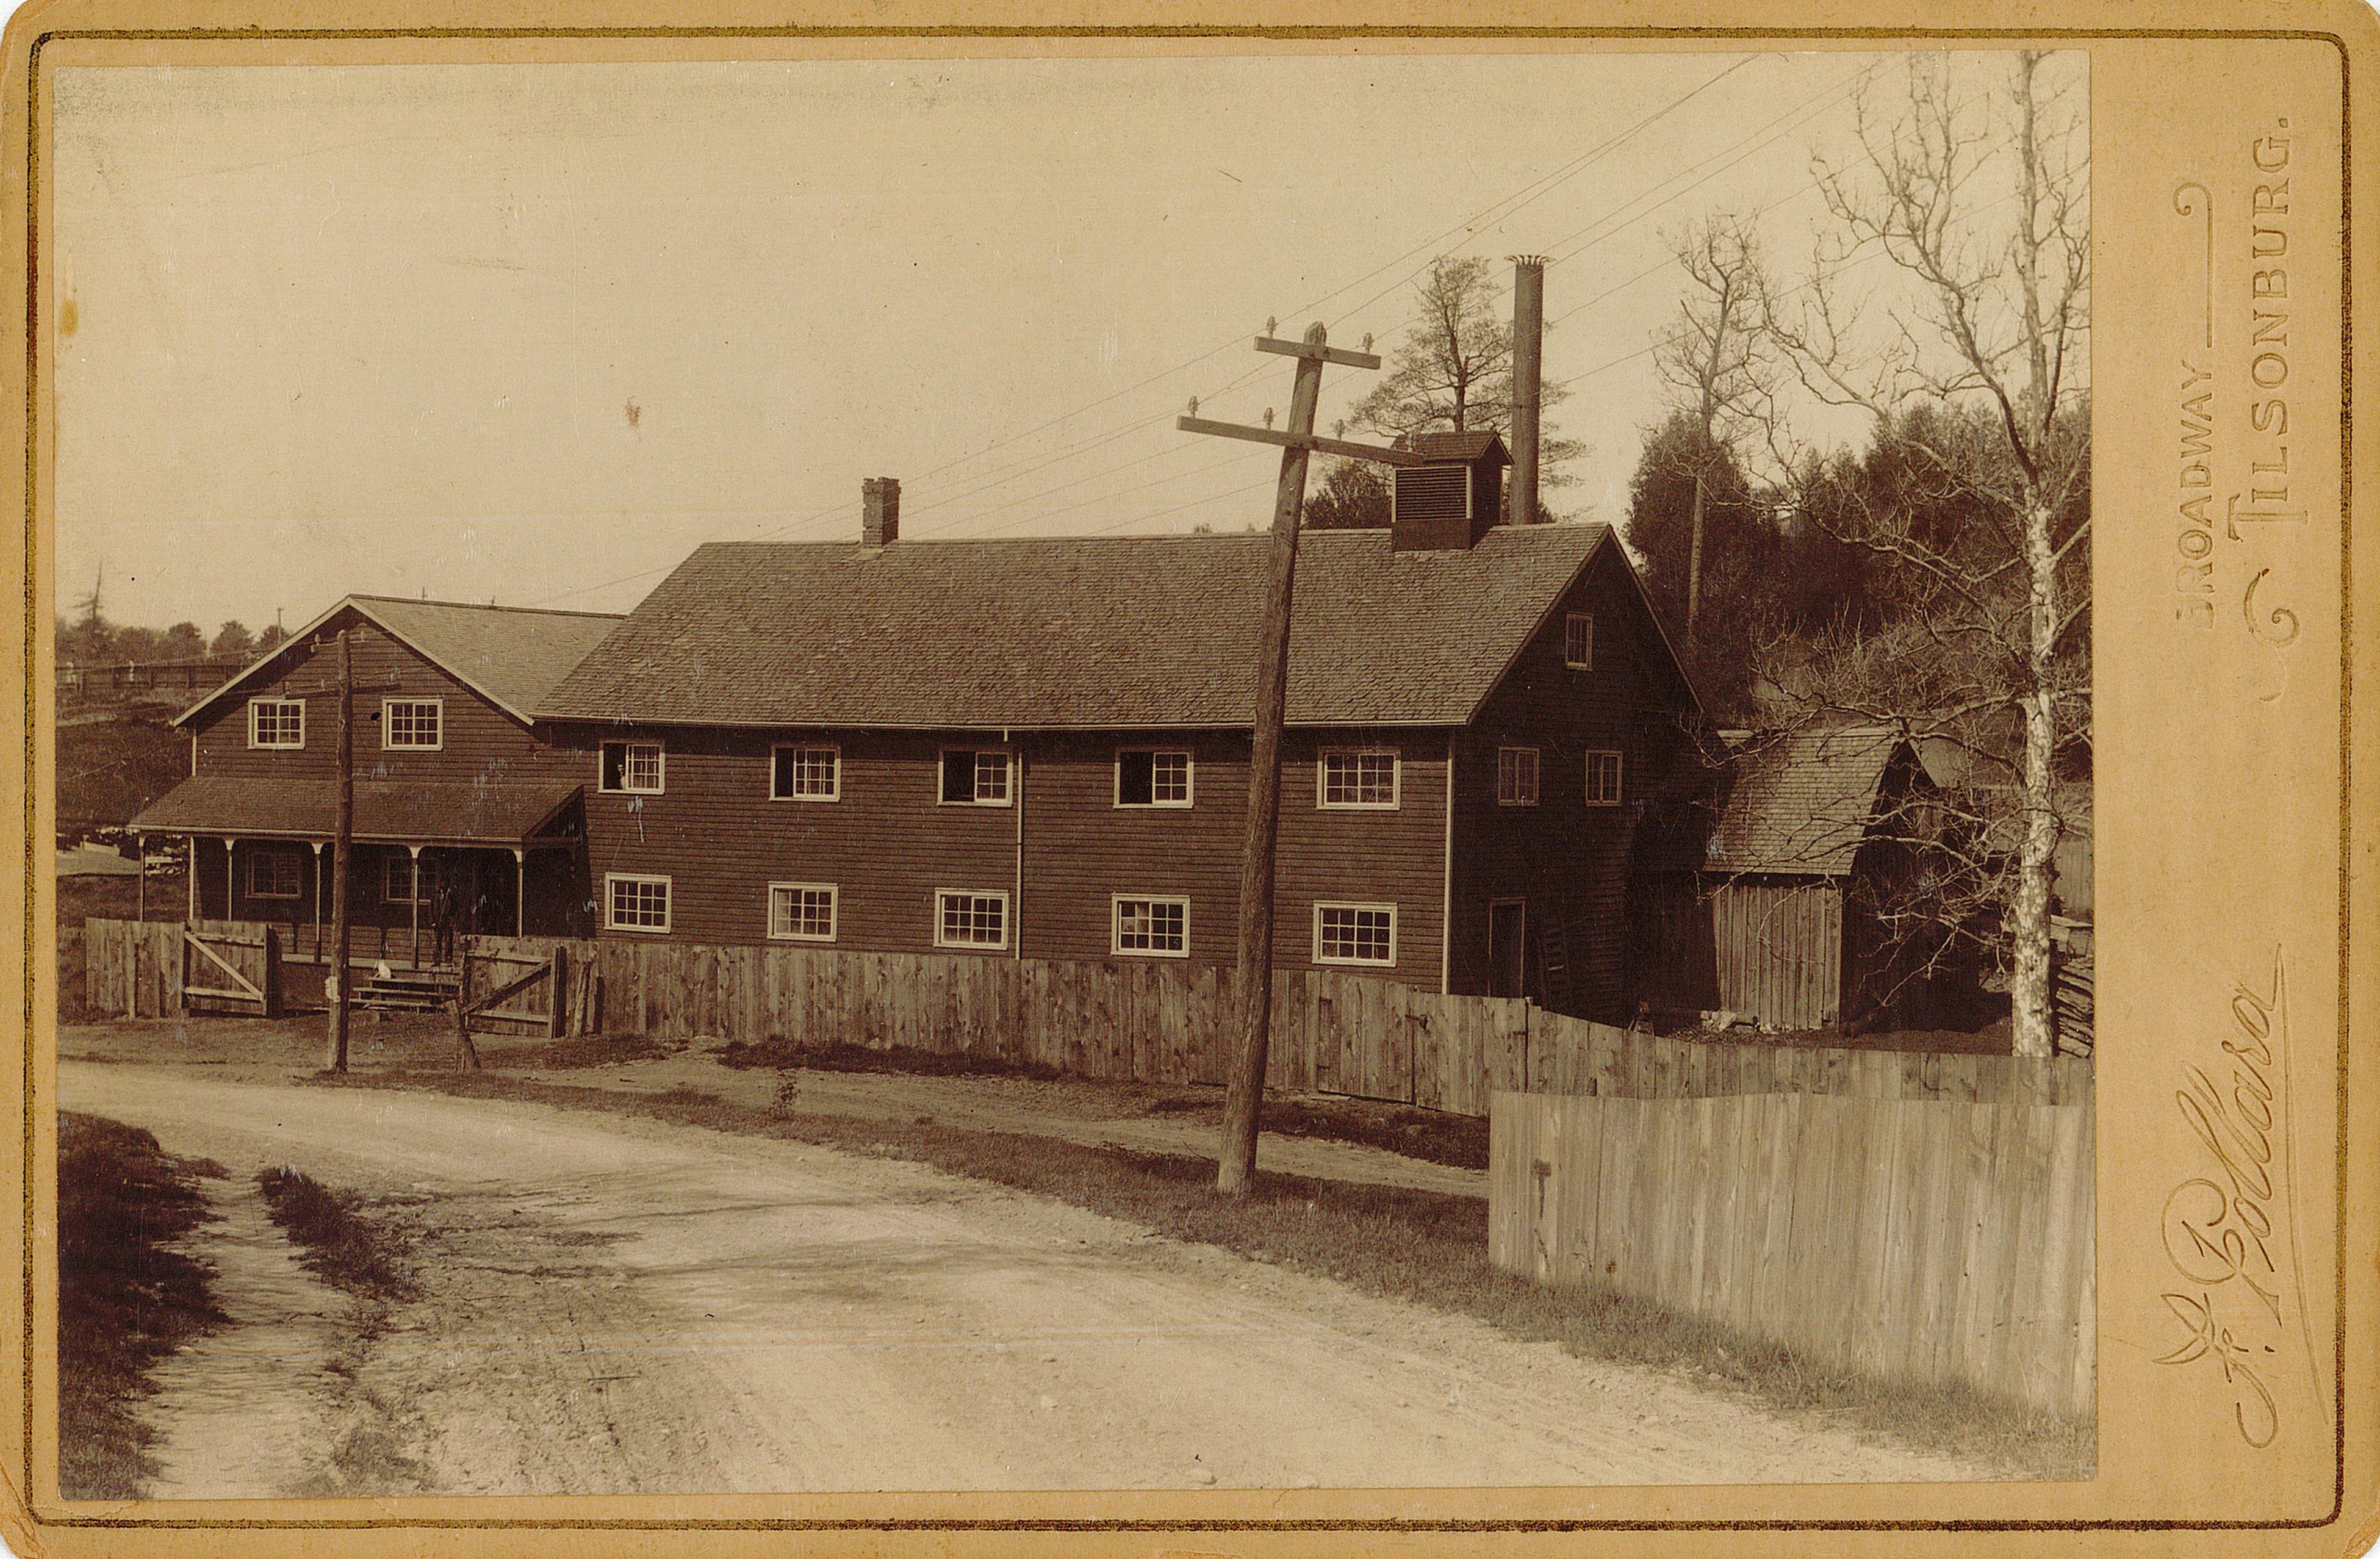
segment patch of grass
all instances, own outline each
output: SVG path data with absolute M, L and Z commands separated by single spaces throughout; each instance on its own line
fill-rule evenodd
M 425 1075 L 405 1079 L 347 1078 L 348 1086 L 423 1087 L 465 1097 L 513 1099 L 637 1114 L 678 1124 L 787 1139 L 918 1162 L 950 1173 L 1043 1195 L 1191 1241 L 1341 1281 L 1363 1292 L 1475 1318 L 1521 1339 L 1555 1342 L 1575 1355 L 1666 1370 L 1907 1445 L 1990 1464 L 2022 1478 L 2089 1478 L 2095 1464 L 2095 1429 L 1957 1387 L 1911 1386 L 1815 1365 L 1789 1350 L 1604 1289 L 1542 1286 L 1488 1264 L 1487 1203 L 1473 1197 L 1260 1172 L 1254 1191 L 1241 1200 L 1216 1195 L 1210 1160 L 1082 1145 L 1035 1136 L 967 1130 L 926 1121 L 873 1121 L 747 1107 L 690 1088 L 640 1096 L 482 1075 Z
M 1485 1118 L 1463 1116 L 1388 1103 L 1356 1101 L 1288 1099 L 1266 1102 L 1261 1110 L 1261 1129 L 1282 1135 L 1328 1139 L 1378 1148 L 1427 1162 L 1457 1167 L 1485 1170 L 1488 1163 L 1488 1123 Z
M 356 1212 L 357 1199 L 333 1190 L 291 1165 L 260 1170 L 258 1183 L 273 1221 L 298 1246 L 300 1263 L 329 1284 L 365 1300 L 384 1301 L 410 1297 L 416 1291 L 413 1277 L 393 1238 Z
M 559 1039 L 541 1043 L 529 1050 L 506 1054 L 504 1065 L 531 1065 L 552 1069 L 591 1068 L 665 1058 L 685 1047 L 670 1045 L 641 1033 L 624 1033 Z
M 816 1070 L 832 1072 L 956 1077 L 1019 1077 L 1043 1080 L 1069 1080 L 1072 1074 L 1040 1063 L 1020 1063 L 978 1054 L 933 1052 L 901 1046 L 874 1048 L 839 1041 L 824 1044 L 807 1044 L 771 1037 L 759 1041 L 732 1041 L 710 1054 L 723 1066 L 738 1069 Z
M 210 1163 L 165 1154 L 151 1133 L 100 1117 L 61 1112 L 58 1124 L 59 1447 L 61 1492 L 69 1499 L 137 1499 L 158 1468 L 150 1451 L 154 1434 L 136 1419 L 133 1407 L 155 1389 L 148 1372 L 177 1348 L 225 1321 L 210 1295 L 208 1269 L 169 1246 L 212 1216 L 198 1181 L 224 1171 Z

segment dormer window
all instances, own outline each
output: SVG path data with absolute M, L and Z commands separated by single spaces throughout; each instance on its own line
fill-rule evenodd
M 304 701 L 294 699 L 260 698 L 249 700 L 249 745 L 251 749 L 297 749 L 304 747 Z
M 1593 670 L 1594 619 L 1591 614 L 1574 612 L 1567 615 L 1565 620 L 1564 662 L 1569 668 L 1585 671 Z

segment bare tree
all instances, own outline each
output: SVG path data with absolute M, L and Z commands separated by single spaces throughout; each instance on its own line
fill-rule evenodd
M 1694 475 L 1684 629 L 1690 646 L 1698 629 L 1708 466 L 1712 455 L 1733 448 L 1763 385 L 1755 353 L 1759 341 L 1760 256 L 1754 230 L 1730 214 L 1715 214 L 1678 234 L 1672 241 L 1690 284 L 1674 322 L 1655 346 L 1655 365 L 1701 433 Z
M 1789 366 L 1801 398 L 1863 414 L 1902 467 L 1898 483 L 1856 482 L 1794 433 L 1781 385 L 1761 411 L 1770 450 L 1802 518 L 1876 556 L 1900 582 L 1903 631 L 1873 646 L 1864 668 L 1815 652 L 1773 673 L 1791 706 L 1889 721 L 1922 741 L 1968 756 L 1978 845 L 2004 928 L 2016 1050 L 2033 1055 L 2052 1050 L 2048 916 L 2062 806 L 2060 761 L 2088 749 L 2087 140 L 2079 116 L 2044 75 L 2045 55 L 2018 54 L 2002 91 L 1963 92 L 1948 55 L 1912 57 L 1904 98 L 1859 102 L 1855 152 L 1818 167 L 1831 222 L 1807 282 L 1789 292 L 1763 283 L 1761 333 Z M 1849 286 L 1853 268 L 1884 261 L 1898 279 L 1879 311 Z

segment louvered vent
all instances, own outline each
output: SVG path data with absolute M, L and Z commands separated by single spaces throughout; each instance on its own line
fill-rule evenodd
M 1394 490 L 1394 519 L 1399 526 L 1424 525 L 1445 522 L 1460 525 L 1468 523 L 1469 469 L 1463 465 L 1433 465 L 1396 469 Z

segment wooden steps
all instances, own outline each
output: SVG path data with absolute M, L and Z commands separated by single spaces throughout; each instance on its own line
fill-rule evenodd
M 432 1012 L 452 1009 L 458 986 L 458 976 L 455 969 L 434 968 L 375 973 L 354 989 L 353 999 L 358 1005 L 376 1010 Z

